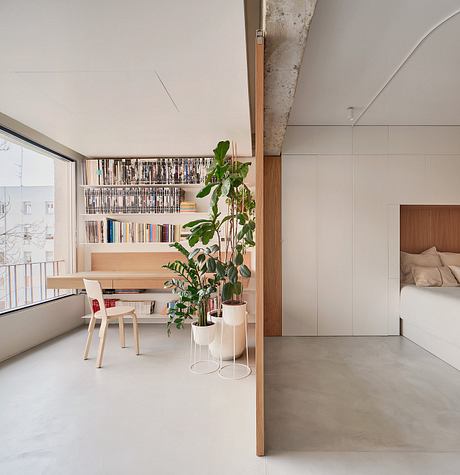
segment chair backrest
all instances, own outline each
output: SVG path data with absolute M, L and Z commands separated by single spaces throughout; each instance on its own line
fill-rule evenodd
M 88 298 L 92 314 L 93 312 L 93 308 L 92 301 L 95 300 L 98 302 L 101 313 L 104 316 L 106 316 L 106 309 L 101 287 L 99 281 L 93 280 L 83 279 Z

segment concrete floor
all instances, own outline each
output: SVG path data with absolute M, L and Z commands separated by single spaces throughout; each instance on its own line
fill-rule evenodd
M 460 473 L 460 373 L 404 338 L 291 338 L 266 338 L 266 397 L 267 457 L 258 459 L 254 454 L 255 426 L 255 375 L 238 382 L 222 381 L 217 375 L 195 376 L 188 371 L 189 330 L 177 332 L 169 340 L 162 325 L 142 325 L 140 357 L 133 355 L 131 330 L 128 326 L 127 349 L 119 349 L 116 327 L 110 328 L 103 370 L 95 369 L 95 344 L 90 361 L 80 360 L 86 333 L 81 329 L 54 340 L 0 365 L 0 473 L 7 475 L 116 475 L 120 474 L 191 475 L 199 474 L 240 475 L 448 475 Z
M 392 474 L 443 475 L 460 473 L 460 372 L 440 360 L 403 337 L 284 337 L 266 339 L 266 390 L 266 433 L 268 474 L 375 475 Z
M 188 369 L 189 345 L 189 327 L 167 339 L 164 325 L 141 325 L 141 356 L 135 356 L 132 344 L 132 330 L 127 326 L 127 348 L 120 349 L 116 326 L 109 329 L 103 369 L 95 369 L 96 340 L 90 360 L 81 360 L 86 334 L 86 329 L 78 330 L 29 351 L 0 365 L 0 475 L 108 475 L 129 474 L 138 475 L 221 474 L 262 475 L 265 470 L 265 460 L 255 457 L 255 376 L 236 382 L 222 380 L 217 374 L 193 376 Z

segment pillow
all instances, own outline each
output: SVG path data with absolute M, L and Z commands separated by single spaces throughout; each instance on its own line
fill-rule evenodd
M 413 278 L 417 287 L 442 287 L 442 277 L 438 267 L 413 266 L 412 269 Z
M 460 266 L 460 253 L 442 252 L 437 253 L 439 254 L 443 266 Z
M 442 266 L 442 264 L 435 247 L 433 247 L 420 254 L 412 254 L 400 251 L 401 282 L 401 284 L 414 284 L 415 282 L 412 273 L 412 269 L 414 266 L 429 267 L 438 267 Z
M 457 280 L 459 283 L 460 281 L 460 267 L 458 266 L 448 266 L 451 271 Z
M 459 285 L 456 278 L 451 270 L 448 266 L 441 266 L 443 267 L 439 267 L 439 269 L 442 279 L 442 286 L 445 287 L 455 287 Z M 460 272 L 460 266 L 458 269 L 459 269 Z

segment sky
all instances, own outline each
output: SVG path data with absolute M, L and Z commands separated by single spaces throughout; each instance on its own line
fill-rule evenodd
M 10 141 L 4 136 L 0 134 L 0 186 L 21 186 L 20 170 L 22 160 L 22 186 L 54 186 L 54 159 L 49 157 L 34 150 L 23 147 L 17 143 Z M 4 142 L 6 139 L 6 147 Z

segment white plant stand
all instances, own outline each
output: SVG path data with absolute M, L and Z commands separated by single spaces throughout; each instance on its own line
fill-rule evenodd
M 220 362 L 213 357 L 210 351 L 210 346 L 215 336 L 199 339 L 199 343 L 197 343 L 197 339 L 194 335 L 194 328 L 192 323 L 190 331 L 191 336 L 190 345 L 190 371 L 195 374 L 209 374 L 218 370 L 220 366 Z
M 251 373 L 251 369 L 249 365 L 248 350 L 248 338 L 247 315 L 246 310 L 244 313 L 244 320 L 241 322 L 236 321 L 224 322 L 228 325 L 232 326 L 233 336 L 233 362 L 223 365 L 222 353 L 223 341 L 223 332 L 224 326 L 223 321 L 221 327 L 221 344 L 220 361 L 218 374 L 222 379 L 233 380 L 239 380 L 248 377 Z M 246 364 L 236 363 L 236 327 L 244 323 L 246 358 Z

